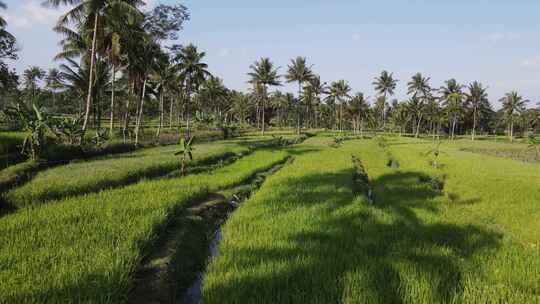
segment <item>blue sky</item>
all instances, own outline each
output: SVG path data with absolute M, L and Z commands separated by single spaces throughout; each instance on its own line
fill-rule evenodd
M 326 82 L 342 79 L 348 80 L 355 91 L 360 91 L 371 97 L 374 93 L 371 83 L 374 77 L 384 69 L 392 71 L 399 80 L 397 95 L 400 99 L 405 98 L 406 82 L 416 71 L 432 77 L 432 85 L 438 87 L 448 78 L 455 78 L 463 84 L 477 79 L 489 87 L 490 99 L 495 103 L 507 91 L 516 90 L 535 103 L 540 100 L 540 23 L 538 19 L 540 1 L 518 0 L 514 1 L 502 0 L 411 0 L 361 1 L 343 0 L 329 1 L 315 0 L 263 1 L 233 0 L 229 1 L 187 0 L 181 2 L 190 9 L 192 17 L 180 37 L 180 43 L 193 42 L 207 53 L 207 61 L 212 72 L 221 77 L 229 88 L 241 90 L 248 88 L 246 73 L 251 63 L 261 57 L 270 57 L 285 72 L 291 58 L 304 55 Z M 61 12 L 40 7 L 41 0 L 4 0 L 9 9 L 0 13 L 9 21 L 9 28 L 19 40 L 22 47 L 21 59 L 11 64 L 20 71 L 31 64 L 47 68 L 57 64 L 50 60 L 57 51 L 60 37 L 50 29 Z M 152 0 L 153 4 L 177 2 Z M 292 90 L 294 86 L 284 85 L 283 90 Z

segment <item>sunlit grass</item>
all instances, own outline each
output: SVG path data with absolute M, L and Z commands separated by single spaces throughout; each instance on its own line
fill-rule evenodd
M 50 169 L 39 173 L 28 183 L 7 193 L 6 200 L 10 203 L 18 207 L 34 204 L 41 204 L 48 200 L 64 198 L 68 196 L 84 194 L 135 182 L 144 178 L 162 176 L 179 169 L 180 165 L 179 157 L 173 154 L 179 149 L 174 145 L 140 150 L 133 153 L 109 156 L 95 160 L 76 162 Z M 211 163 L 221 159 L 242 153 L 246 153 L 249 149 L 247 145 L 223 142 L 207 143 L 195 145 L 194 159 L 189 166 L 194 166 Z
M 304 145 L 304 152 L 297 151 L 296 161 L 268 179 L 260 191 L 237 211 L 224 227 L 224 238 L 220 248 L 221 254 L 211 263 L 204 281 L 204 303 L 536 303 L 540 301 L 540 223 L 538 219 L 540 204 L 540 165 L 463 152 L 457 147 L 443 144 L 442 169 L 433 168 L 425 154 L 432 142 L 412 139 L 389 139 L 389 149 L 400 162 L 400 169 L 386 167 L 386 154 L 372 140 L 348 141 L 339 149 L 327 148 L 323 142 L 310 141 L 311 149 Z M 369 206 L 364 197 L 353 197 L 351 154 L 359 155 L 366 167 L 375 188 L 375 206 Z M 435 191 L 424 176 L 446 176 L 444 192 Z
M 185 206 L 187 202 L 201 197 L 212 191 L 239 184 L 251 176 L 254 172 L 268 168 L 285 158 L 287 154 L 283 152 L 260 151 L 245 157 L 232 164 L 209 173 L 192 175 L 185 178 L 142 182 L 131 186 L 59 201 L 36 208 L 23 209 L 16 213 L 0 218 L 0 302 L 13 303 L 36 303 L 95 302 L 117 303 L 124 300 L 131 285 L 132 275 L 144 254 L 174 213 Z

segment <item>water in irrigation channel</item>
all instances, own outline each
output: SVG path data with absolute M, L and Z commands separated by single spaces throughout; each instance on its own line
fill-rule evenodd
M 182 303 L 187 304 L 197 304 L 202 303 L 202 288 L 204 271 L 198 272 L 197 279 L 193 283 L 187 290 L 182 300 Z M 214 235 L 214 236 L 209 248 L 210 250 L 209 261 L 210 261 L 219 254 L 219 244 L 222 239 L 222 232 L 220 227 Z

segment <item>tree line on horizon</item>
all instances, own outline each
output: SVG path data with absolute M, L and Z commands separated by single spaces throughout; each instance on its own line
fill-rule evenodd
M 391 72 L 384 71 L 373 80 L 376 97 L 370 99 L 360 92 L 353 92 L 346 79 L 325 83 L 303 56 L 292 59 L 283 76 L 269 58 L 262 58 L 251 65 L 247 74 L 251 88 L 247 93 L 228 89 L 220 78 L 211 74 L 205 61 L 205 53 L 192 44 L 182 45 L 176 43 L 183 26 L 190 18 L 188 9 L 182 5 L 159 5 L 149 11 L 142 11 L 144 0 L 89 0 L 85 1 L 47 0 L 46 4 L 53 7 L 73 5 L 67 13 L 60 17 L 54 30 L 62 36 L 60 43 L 62 50 L 54 59 L 60 61 L 59 67 L 45 71 L 37 66 L 28 67 L 21 76 L 9 69 L 4 60 L 17 60 L 16 38 L 5 30 L 6 22 L 0 18 L 0 107 L 3 120 L 21 116 L 5 114 L 19 111 L 44 112 L 68 118 L 79 131 L 78 135 L 82 140 L 89 128 L 98 134 L 106 133 L 111 137 L 117 136 L 137 144 L 142 129 L 152 129 L 158 139 L 163 129 L 183 130 L 188 138 L 194 126 L 222 129 L 255 127 L 264 133 L 268 127 L 304 129 L 323 128 L 339 131 L 349 130 L 361 135 L 368 129 L 387 132 L 408 133 L 418 137 L 422 135 L 447 135 L 451 138 L 468 133 L 474 141 L 477 134 L 507 134 L 512 141 L 516 133 L 540 132 L 540 108 L 513 90 L 501 98 L 502 109 L 494 111 L 485 86 L 477 81 L 465 85 L 451 78 L 438 88 L 432 85 L 429 77 L 418 73 L 406 82 L 408 100 L 399 100 L 394 97 L 398 81 Z M 278 88 L 286 82 L 297 84 L 297 94 L 281 92 Z M 0 1 L 0 8 L 6 7 Z

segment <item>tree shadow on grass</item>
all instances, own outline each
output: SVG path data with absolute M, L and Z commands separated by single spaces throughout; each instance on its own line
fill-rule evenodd
M 270 241 L 263 245 L 249 241 L 225 248 L 227 256 L 234 258 L 221 261 L 219 276 L 221 280 L 205 289 L 205 300 L 209 303 L 325 303 L 348 302 L 396 303 L 411 302 L 449 302 L 460 299 L 464 291 L 463 278 L 466 270 L 473 267 L 473 256 L 497 248 L 500 242 L 501 235 L 473 225 L 458 225 L 440 221 L 436 215 L 439 211 L 435 199 L 442 193 L 432 189 L 428 183 L 421 183 L 425 178 L 421 172 L 394 172 L 375 179 L 376 205 L 369 207 L 363 199 L 355 199 L 350 191 L 343 191 L 343 187 L 351 187 L 351 170 L 345 170 L 335 174 L 315 174 L 296 179 L 288 179 L 282 183 L 286 189 L 273 196 L 268 196 L 268 216 L 261 221 L 259 216 L 252 228 L 256 232 L 260 224 L 273 227 L 257 232 Z M 297 229 L 291 219 L 298 215 L 298 208 L 302 208 L 301 221 L 309 221 Z M 316 190 L 323 183 L 325 191 Z M 280 204 L 276 202 L 295 202 Z

